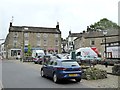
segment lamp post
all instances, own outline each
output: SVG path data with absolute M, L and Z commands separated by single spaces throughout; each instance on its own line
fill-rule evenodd
M 22 30 L 22 61 L 24 61 L 24 27 Z
M 103 30 L 103 34 L 105 39 L 105 48 L 104 52 L 105 56 L 105 60 L 107 58 L 107 54 L 106 50 L 107 52 L 106 47 L 106 40 L 107 30 Z

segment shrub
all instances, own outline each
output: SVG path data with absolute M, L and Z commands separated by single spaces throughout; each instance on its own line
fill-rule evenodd
M 120 77 L 120 64 L 115 64 L 112 69 L 112 74 L 117 75 L 119 75 Z
M 94 80 L 107 78 L 107 72 L 104 70 L 99 69 L 97 68 L 91 67 L 87 69 L 86 68 L 86 72 L 85 70 L 83 74 L 82 73 L 82 78 L 89 80 Z

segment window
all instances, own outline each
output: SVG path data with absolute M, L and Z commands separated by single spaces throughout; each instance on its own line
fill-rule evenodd
M 17 41 L 18 38 L 17 37 L 13 37 L 14 41 Z
M 57 65 L 57 62 L 54 62 L 54 65 Z
M 57 40 L 55 40 L 55 46 L 58 46 L 59 45 L 59 41 Z
M 74 43 L 70 42 L 69 41 L 69 45 L 72 45 Z
M 81 56 L 81 52 L 79 52 L 78 51 L 77 56 Z
M 64 60 L 66 61 L 62 61 L 62 65 L 65 66 L 70 67 L 75 66 L 79 66 L 79 65 L 76 61 L 72 60 Z
M 24 37 L 29 37 L 29 34 L 28 33 L 24 33 Z
M 16 42 L 14 42 L 13 45 L 14 48 L 16 48 Z
M 89 45 L 95 45 L 95 41 L 91 40 L 91 44 Z
M 28 40 L 25 40 L 25 44 L 23 45 L 27 46 L 29 42 Z
M 44 46 L 47 46 L 47 41 L 48 40 L 44 39 Z
M 13 42 L 13 47 L 16 47 L 17 43 L 17 41 L 15 39 Z
M 58 38 L 58 34 L 55 34 L 55 38 Z
M 16 32 L 15 31 L 13 37 L 18 37 L 18 33 Z
M 17 51 L 15 50 L 11 50 L 11 56 L 17 56 Z
M 37 37 L 40 37 L 40 33 L 37 33 Z
M 48 36 L 48 34 L 44 33 L 43 36 L 45 38 L 49 37 Z
M 54 63 L 52 60 L 49 65 L 53 65 Z
M 41 40 L 37 41 L 37 46 L 40 46 L 40 41 Z

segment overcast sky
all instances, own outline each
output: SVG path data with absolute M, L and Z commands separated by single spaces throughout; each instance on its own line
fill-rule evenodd
M 61 33 L 62 31 L 62 37 L 65 38 L 68 36 L 69 31 L 77 33 L 81 32 L 84 30 L 86 30 L 86 27 L 92 24 L 93 24 L 103 18 L 107 18 L 112 21 L 116 23 L 118 23 L 118 4 L 119 0 L 0 0 L 0 38 L 4 38 L 5 39 L 8 32 L 9 24 L 12 18 L 12 16 L 14 17 L 13 21 L 13 25 L 18 26 L 31 26 L 50 27 L 55 27 L 57 23 L 57 21 L 59 22 Z

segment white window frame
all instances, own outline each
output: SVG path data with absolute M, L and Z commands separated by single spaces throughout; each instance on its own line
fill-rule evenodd
M 37 33 L 37 37 L 40 37 L 41 35 L 41 33 Z
M 45 38 L 49 37 L 48 36 L 48 34 L 44 33 L 43 36 Z
M 24 37 L 29 37 L 29 33 L 24 33 Z
M 44 46 L 47 46 L 47 39 L 48 38 L 44 39 L 43 43 L 44 41 Z
M 24 43 L 25 47 L 26 46 L 29 44 L 29 40 L 25 40 Z
M 37 46 L 41 46 L 41 42 L 39 41 L 37 41 Z
M 17 45 L 17 41 L 13 41 L 13 47 L 16 47 Z
M 57 39 L 55 39 L 55 46 L 59 46 L 59 40 Z
M 18 37 L 18 32 L 14 32 L 13 35 L 13 37 Z
M 95 40 L 90 40 L 90 45 L 95 45 Z M 91 43 L 94 41 L 94 44 Z

